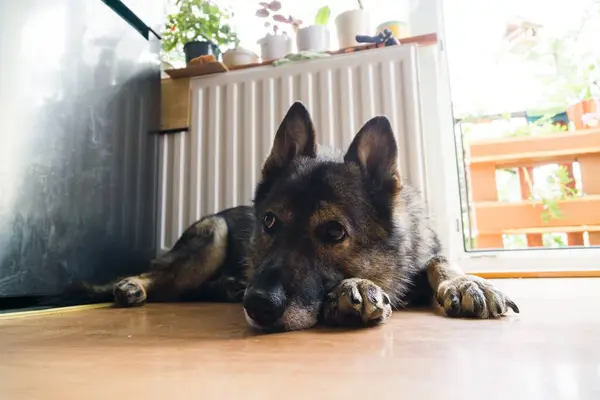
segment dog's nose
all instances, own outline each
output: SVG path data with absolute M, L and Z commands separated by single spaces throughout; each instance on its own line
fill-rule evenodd
M 266 291 L 258 289 L 249 288 L 246 292 L 243 301 L 243 305 L 249 317 L 260 325 L 265 326 L 270 325 L 279 319 L 283 314 L 286 308 L 284 290 Z

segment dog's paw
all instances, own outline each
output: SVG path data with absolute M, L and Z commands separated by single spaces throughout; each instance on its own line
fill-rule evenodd
M 136 306 L 144 304 L 146 300 L 146 292 L 140 283 L 134 278 L 126 278 L 117 283 L 114 287 L 113 291 L 115 303 L 120 306 L 125 307 Z
M 486 280 L 475 276 L 467 275 L 463 275 L 448 280 L 441 283 L 437 292 L 437 300 L 449 317 L 460 317 L 479 318 L 483 319 L 490 318 L 496 318 L 505 314 L 510 307 L 515 313 L 519 313 L 519 307 L 503 293 Z
M 336 326 L 370 326 L 379 324 L 385 322 L 390 316 L 392 311 L 389 297 L 381 288 L 372 282 L 364 279 L 353 278 L 342 281 L 332 292 L 328 294 L 324 310 L 324 322 L 329 325 Z

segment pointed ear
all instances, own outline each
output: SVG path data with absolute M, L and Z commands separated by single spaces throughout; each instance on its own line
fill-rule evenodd
M 364 175 L 370 179 L 374 180 L 379 183 L 391 180 L 397 181 L 398 190 L 401 184 L 397 158 L 398 154 L 397 144 L 389 121 L 385 116 L 380 116 L 371 119 L 363 126 L 355 137 L 344 157 L 345 163 L 355 163 L 359 165 Z
M 280 168 L 285 166 L 299 156 L 312 157 L 316 157 L 316 140 L 314 127 L 309 112 L 301 102 L 296 101 L 289 109 L 278 129 L 276 134 L 271 152 L 262 169 L 263 177 L 267 174 L 269 170 Z

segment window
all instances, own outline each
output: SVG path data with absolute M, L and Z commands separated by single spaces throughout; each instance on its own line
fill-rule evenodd
M 442 37 L 449 84 L 452 116 L 441 131 L 444 159 L 429 161 L 440 174 L 433 174 L 433 179 L 446 188 L 445 210 L 441 205 L 433 208 L 443 222 L 442 233 L 453 257 L 459 261 L 464 269 L 472 272 L 553 270 L 558 271 L 600 270 L 600 107 L 600 48 L 596 44 L 600 31 L 600 0 L 573 0 L 567 4 L 530 0 L 451 1 L 415 0 L 412 7 L 411 32 L 420 33 L 435 30 Z

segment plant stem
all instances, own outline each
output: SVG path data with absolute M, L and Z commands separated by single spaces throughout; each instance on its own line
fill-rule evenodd
M 362 0 L 357 0 L 358 4 L 360 9 L 364 9 L 363 5 Z

